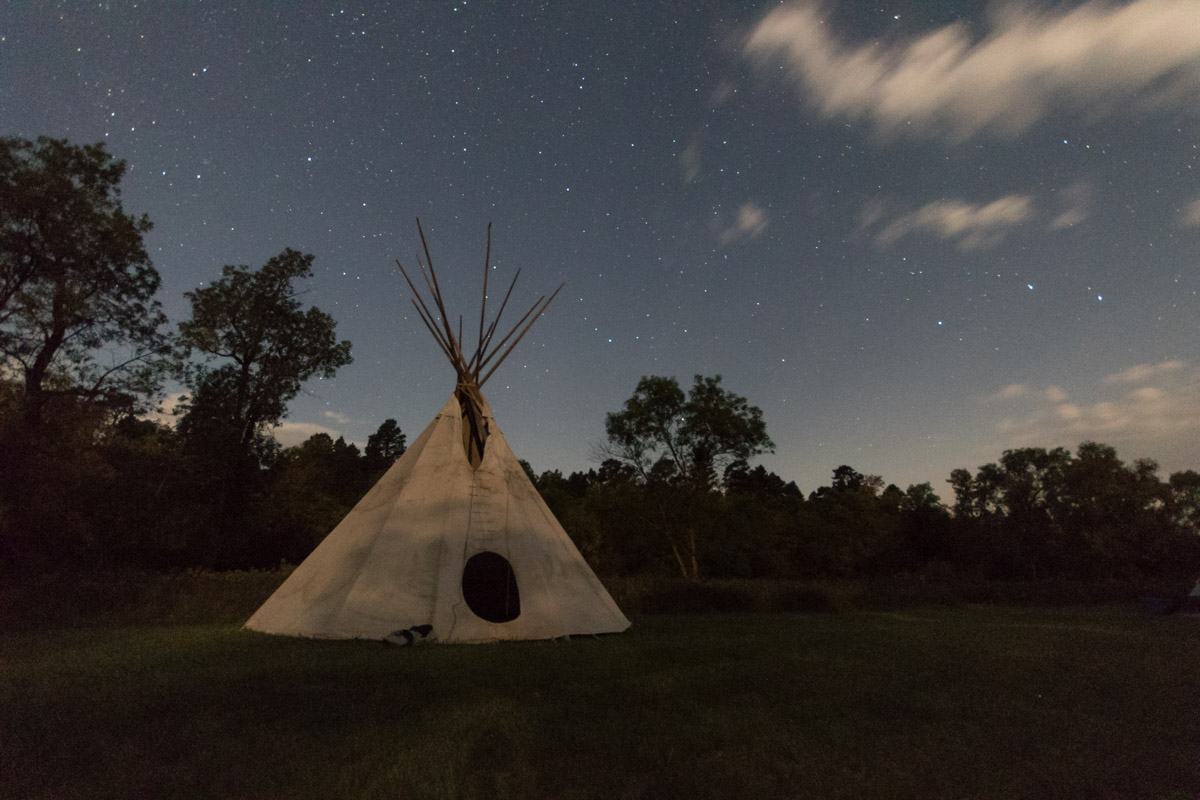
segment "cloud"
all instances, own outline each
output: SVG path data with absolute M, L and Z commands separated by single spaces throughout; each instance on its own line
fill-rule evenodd
M 1082 210 L 1075 208 L 1064 211 L 1053 219 L 1048 226 L 1050 230 L 1059 230 L 1071 227 L 1084 221 L 1088 217 Z
M 1183 210 L 1181 216 L 1181 222 L 1186 227 L 1195 227 L 1200 226 L 1200 198 L 1198 198 L 1186 206 Z
M 1105 384 L 1120 384 L 1141 383 L 1153 377 L 1180 370 L 1186 366 L 1184 362 L 1177 360 L 1170 360 L 1152 364 L 1139 364 L 1116 373 L 1105 376 L 1102 381 Z
M 1029 393 L 1029 389 L 1027 385 L 1022 383 L 1015 383 L 1004 387 L 986 398 L 988 401 L 1009 400 L 1025 396 Z
M 1052 219 L 1048 227 L 1052 231 L 1065 229 L 1081 223 L 1089 217 L 1097 193 L 1094 184 L 1089 180 L 1084 179 L 1074 182 L 1059 193 L 1061 209 L 1059 214 Z
M 1133 445 L 1144 451 L 1154 449 L 1171 454 L 1181 464 L 1194 457 L 1195 444 L 1200 436 L 1200 406 L 1194 399 L 1200 392 L 1200 370 L 1189 370 L 1182 361 L 1171 361 L 1150 365 L 1138 365 L 1101 379 L 1090 402 L 1067 402 L 1067 393 L 1060 388 L 1051 386 L 1042 392 L 1028 394 L 1033 404 L 1022 404 L 1021 413 L 1006 416 L 995 423 L 995 430 L 1004 438 L 1003 447 L 1074 445 L 1087 440 Z M 1155 379 L 1155 385 L 1138 385 L 1151 378 Z M 1010 399 L 1026 395 L 1012 391 Z
M 342 413 L 328 410 L 323 412 L 324 417 L 340 425 L 344 425 L 349 422 L 349 417 Z
M 179 418 L 174 411 L 186 393 L 181 391 L 166 395 L 157 409 L 146 414 L 141 418 L 163 425 L 174 427 Z
M 739 207 L 736 218 L 731 224 L 726 225 L 722 220 L 718 220 L 717 238 L 723 245 L 745 238 L 756 238 L 764 232 L 768 224 L 768 218 L 765 210 L 753 203 L 747 202 Z
M 821 3 L 803 1 L 774 8 L 755 25 L 745 40 L 743 54 L 765 65 L 781 64 L 803 98 L 825 118 L 865 119 L 883 136 L 949 136 L 960 141 L 979 134 L 1016 135 L 1058 108 L 1068 107 L 1098 117 L 1140 107 L 1131 101 L 1141 92 L 1146 103 L 1186 107 L 1200 92 L 1200 3 L 1195 0 L 1136 0 L 1122 5 L 1088 1 L 1067 12 L 1040 12 L 1029 6 L 1011 6 L 990 17 L 983 37 L 973 37 L 966 23 L 956 23 L 911 39 L 853 45 L 840 40 L 827 22 Z
M 701 158 L 701 148 L 699 138 L 697 137 L 692 139 L 679 156 L 685 183 L 690 183 L 698 177 L 700 172 Z
M 315 434 L 324 433 L 336 439 L 339 435 L 336 431 L 321 425 L 312 423 L 284 421 L 270 432 L 283 447 L 292 447 L 302 443 Z
M 961 250 L 972 250 L 995 245 L 1001 241 L 1009 229 L 1033 218 L 1033 201 L 1030 195 L 1009 195 L 983 205 L 977 205 L 957 200 L 939 200 L 928 204 L 915 211 L 903 214 L 888 222 L 874 237 L 878 247 L 888 247 L 905 236 L 920 231 L 931 232 L 940 239 L 955 241 Z M 862 219 L 870 219 L 870 214 L 865 210 Z

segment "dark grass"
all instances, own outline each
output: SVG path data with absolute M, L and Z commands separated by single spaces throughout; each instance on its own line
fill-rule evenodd
M 826 614 L 725 614 L 641 616 L 625 635 L 554 642 L 392 649 L 376 643 L 299 640 L 244 632 L 230 624 L 78 628 L 0 633 L 0 796 L 30 798 L 460 798 L 531 797 L 576 798 L 1194 798 L 1200 788 L 1200 620 L 1180 616 L 1146 620 L 1127 607 L 1027 609 L 974 607 Z

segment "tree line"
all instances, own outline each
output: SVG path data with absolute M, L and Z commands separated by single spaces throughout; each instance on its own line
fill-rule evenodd
M 297 447 L 283 448 L 270 435 L 307 379 L 332 376 L 351 360 L 350 342 L 337 340 L 334 318 L 301 302 L 299 286 L 312 275 L 313 256 L 287 249 L 260 267 L 226 266 L 219 277 L 186 294 L 192 316 L 171 329 L 156 297 L 161 281 L 142 244 L 151 222 L 123 211 L 119 185 L 126 166 L 98 145 L 0 138 L 0 570 L 127 565 L 150 568 L 265 568 L 303 559 L 404 451 L 407 438 L 392 418 L 382 423 L 363 448 L 319 433 Z M 603 574 L 675 573 L 687 577 L 865 577 L 921 573 L 996 579 L 1140 580 L 1200 574 L 1200 474 L 1189 470 L 1161 479 L 1152 460 L 1124 463 L 1109 445 L 1086 441 L 1077 450 L 1029 448 L 1006 451 L 997 462 L 950 474 L 954 502 L 944 504 L 928 482 L 902 489 L 843 465 L 834 470 L 829 484 L 808 493 L 751 461 L 773 448 L 761 410 L 723 386 L 720 376 L 697 376 L 686 392 L 673 377 L 647 376 L 620 410 L 606 415 L 606 438 L 593 453 L 599 468 L 568 474 L 526 468 L 538 490 L 589 561 Z M 188 387 L 172 427 L 145 419 L 168 378 Z

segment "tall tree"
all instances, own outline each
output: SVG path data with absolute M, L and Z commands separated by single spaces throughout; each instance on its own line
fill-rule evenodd
M 674 378 L 651 376 L 642 378 L 621 412 L 608 413 L 605 424 L 608 442 L 602 454 L 630 465 L 647 481 L 655 474 L 681 479 L 703 490 L 715 486 L 728 464 L 773 450 L 774 445 L 767 435 L 761 411 L 742 397 L 726 390 L 720 384 L 722 376 L 708 377 L 697 375 L 687 397 Z
M 214 507 L 216 534 L 210 545 L 209 563 L 231 565 L 254 548 L 238 530 L 245 525 L 249 497 L 258 481 L 264 454 L 274 449 L 266 430 L 286 417 L 288 403 L 298 394 L 304 382 L 315 376 L 331 379 L 339 368 L 351 362 L 350 342 L 336 340 L 334 318 L 314 307 L 304 308 L 294 282 L 311 277 L 313 256 L 287 249 L 254 272 L 248 266 L 224 266 L 221 279 L 208 286 L 185 294 L 192 304 L 192 318 L 178 326 L 183 357 L 199 355 L 201 360 L 188 365 L 183 375 L 193 394 L 184 402 L 179 428 L 198 471 L 214 482 L 207 489 Z
M 368 437 L 365 449 L 365 456 L 372 469 L 389 467 L 406 451 L 406 436 L 401 430 L 395 419 L 388 418 L 380 425 L 376 432 Z
M 121 205 L 119 185 L 127 165 L 111 156 L 102 144 L 80 146 L 44 137 L 35 141 L 0 137 L 0 379 L 6 384 L 0 396 L 0 519 L 0 562 L 64 561 L 72 550 L 81 554 L 96 538 L 87 515 L 74 505 L 82 499 L 81 488 L 98 486 L 103 470 L 92 449 L 102 424 L 146 404 L 158 389 L 169 351 L 166 320 L 155 297 L 161 281 L 144 248 L 143 235 L 152 227 L 148 219 L 127 214 Z
M 185 294 L 192 306 L 192 319 L 178 326 L 185 354 L 199 353 L 205 362 L 191 367 L 186 377 L 193 392 L 186 414 L 202 413 L 200 406 L 210 402 L 217 417 L 227 426 L 241 449 L 248 451 L 264 428 L 278 423 L 286 416 L 287 404 L 298 394 L 303 383 L 314 376 L 332 378 L 339 368 L 352 362 L 350 341 L 336 341 L 334 318 L 314 307 L 305 310 L 293 282 L 311 277 L 314 257 L 287 249 L 254 272 L 247 266 L 224 266 L 221 279 L 211 285 Z M 205 389 L 217 389 L 209 399 Z
M 674 378 L 651 376 L 642 378 L 622 411 L 606 415 L 607 444 L 601 446 L 600 456 L 615 459 L 632 467 L 655 496 L 664 532 L 683 576 L 693 579 L 699 578 L 699 556 L 697 538 L 699 507 L 704 496 L 719 482 L 729 464 L 772 450 L 760 409 L 750 405 L 746 399 L 722 388 L 720 376 L 710 377 L 696 376 L 687 397 Z
M 48 399 L 56 394 L 127 407 L 157 391 L 167 350 L 166 319 L 155 296 L 161 281 L 144 248 L 143 235 L 152 228 L 147 216 L 131 216 L 122 209 L 119 184 L 126 170 L 126 162 L 112 158 L 102 143 L 80 146 L 42 136 L 36 141 L 0 137 L 0 349 L 4 370 L 16 376 L 22 387 L 20 420 L 27 430 L 40 426 Z

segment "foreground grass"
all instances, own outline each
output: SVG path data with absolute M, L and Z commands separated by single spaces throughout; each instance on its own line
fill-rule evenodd
M 641 617 L 627 634 L 597 639 L 476 646 L 430 646 L 401 650 L 365 642 L 306 641 L 242 632 L 234 625 L 98 628 L 0 634 L 0 797 L 575 798 L 748 797 L 1193 798 L 1200 783 L 1200 697 L 1194 672 L 1200 656 L 1200 624 L 1187 618 L 1145 620 L 1119 608 L 1042 610 L 969 607 L 877 613 L 678 616 Z

